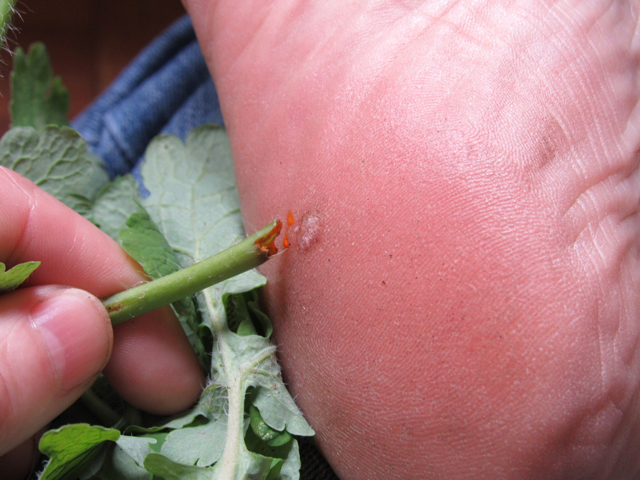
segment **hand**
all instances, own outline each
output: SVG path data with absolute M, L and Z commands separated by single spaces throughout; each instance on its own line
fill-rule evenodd
M 636 478 L 640 472 L 639 225 L 640 177 L 637 152 L 640 146 L 638 2 L 568 1 L 321 2 L 257 1 L 249 2 L 185 0 L 216 84 L 233 148 L 243 213 L 248 224 L 259 224 L 290 209 L 297 220 L 288 233 L 292 248 L 266 265 L 268 307 L 272 315 L 286 380 L 318 436 L 319 445 L 340 477 L 349 479 L 498 478 Z
M 42 262 L 24 287 L 0 296 L 0 453 L 0 470 L 5 478 L 24 478 L 33 464 L 36 447 L 34 435 L 77 399 L 103 369 L 112 384 L 128 402 L 151 413 L 172 414 L 185 409 L 199 397 L 204 381 L 204 375 L 181 327 L 169 309 L 158 310 L 112 329 L 107 313 L 99 300 L 141 282 L 144 276 L 139 267 L 115 242 L 89 222 L 14 172 L 0 167 L 0 260 L 9 266 L 33 259 Z

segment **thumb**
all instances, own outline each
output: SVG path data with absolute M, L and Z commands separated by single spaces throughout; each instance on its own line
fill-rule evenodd
M 97 298 L 81 290 L 55 286 L 43 286 L 23 289 L 0 296 L 0 455 L 23 442 L 74 402 L 91 383 L 107 362 L 112 348 L 112 334 L 111 325 L 105 309 Z

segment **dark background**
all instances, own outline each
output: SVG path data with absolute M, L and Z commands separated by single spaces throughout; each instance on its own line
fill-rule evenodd
M 142 49 L 175 20 L 185 13 L 180 0 L 20 0 L 17 5 L 18 15 L 14 15 L 13 23 L 14 31 L 9 33 L 7 46 L 0 56 L 0 136 L 8 129 L 10 121 L 8 107 L 10 96 L 9 76 L 12 63 L 10 51 L 21 45 L 25 50 L 32 42 L 40 41 L 46 44 L 55 74 L 60 76 L 70 93 L 70 119 L 79 113 L 101 93 Z

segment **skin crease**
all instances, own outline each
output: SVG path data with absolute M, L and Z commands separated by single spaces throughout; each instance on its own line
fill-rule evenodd
M 638 229 L 640 112 L 638 104 L 638 1 L 390 1 L 346 2 L 185 0 L 216 84 L 232 144 L 243 214 L 249 231 L 291 210 L 297 222 L 287 230 L 291 248 L 264 266 L 269 282 L 265 297 L 274 324 L 285 376 L 296 400 L 317 433 L 318 444 L 340 478 L 627 479 L 640 477 L 640 398 Z
M 84 290 L 102 299 L 145 280 L 140 268 L 119 245 L 89 222 L 14 172 L 0 166 L 0 204 L 4 206 L 0 220 L 0 259 L 9 267 L 21 262 L 37 259 L 42 262 L 23 287 L 0 297 L 0 328 L 4 341 L 0 346 L 0 454 L 8 453 L 0 458 L 0 470 L 6 479 L 23 477 L 31 468 L 35 454 L 31 437 L 77 399 L 102 369 L 112 384 L 129 403 L 150 412 L 163 415 L 178 413 L 192 405 L 198 398 L 204 383 L 204 374 L 181 327 L 169 309 L 161 309 L 111 329 L 106 312 L 95 298 L 96 307 L 104 316 L 103 328 L 91 335 L 96 346 L 93 356 L 68 367 L 86 381 L 68 390 L 63 388 L 49 361 L 36 329 L 29 326 L 29 316 L 41 301 L 65 286 Z M 84 291 L 75 293 L 87 296 Z

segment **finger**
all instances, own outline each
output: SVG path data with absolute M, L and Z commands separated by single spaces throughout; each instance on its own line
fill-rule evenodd
M 156 415 L 169 415 L 177 413 L 190 407 L 199 396 L 204 387 L 205 379 L 203 374 L 196 381 L 184 372 L 202 371 L 189 343 L 184 341 L 177 345 L 174 338 L 184 336 L 182 328 L 168 307 L 119 325 L 115 329 L 115 340 L 112 358 L 104 372 L 110 382 L 126 401 Z M 165 361 L 166 351 L 173 351 L 172 361 Z
M 118 244 L 88 221 L 16 173 L 0 166 L 0 205 L 5 206 L 0 214 L 0 260 L 10 265 L 31 260 L 42 261 L 41 265 L 30 277 L 28 284 L 33 285 L 61 284 L 83 289 L 100 298 L 104 298 L 144 281 L 146 277 L 137 263 L 130 258 Z M 200 393 L 204 375 L 185 335 L 173 314 L 166 312 L 152 313 L 137 321 L 137 332 L 143 331 L 145 335 L 136 335 L 150 345 L 157 341 L 163 345 L 162 354 L 153 358 L 153 369 L 144 349 L 131 348 L 127 351 L 126 360 L 122 359 L 109 368 L 109 379 L 125 392 L 122 397 L 137 407 L 156 413 L 155 405 L 162 399 L 162 412 L 177 413 L 183 407 L 186 397 L 191 402 L 195 401 Z M 115 351 L 121 352 L 118 344 L 131 345 L 130 329 L 119 326 L 114 332 Z M 182 369 L 179 375 L 156 377 L 155 371 L 174 371 L 177 366 Z M 180 388 L 184 389 L 181 398 L 174 394 Z M 174 395 L 165 395 L 167 390 L 173 391 Z M 136 392 L 131 396 L 127 396 L 127 392 Z
M 23 480 L 31 477 L 29 476 L 36 467 L 36 463 L 40 455 L 38 447 L 39 440 L 44 432 L 42 428 L 36 435 L 31 437 L 21 444 L 9 452 L 0 457 L 0 472 L 2 472 L 3 480 Z
M 54 286 L 27 288 L 0 296 L 0 446 L 0 455 L 22 443 L 74 402 L 91 383 L 106 364 L 111 351 L 112 341 L 112 330 L 108 315 L 99 300 L 85 291 Z
M 89 291 L 99 298 L 103 298 L 140 283 L 145 278 L 140 268 L 113 240 L 87 220 L 74 212 L 29 181 L 12 171 L 0 167 L 0 204 L 3 208 L 0 218 L 0 259 L 9 265 L 32 260 L 42 261 L 41 266 L 30 276 L 29 283 L 33 285 L 64 284 Z

